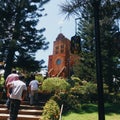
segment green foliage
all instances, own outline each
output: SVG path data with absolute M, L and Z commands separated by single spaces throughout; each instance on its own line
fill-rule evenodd
M 79 102 L 83 103 L 90 102 L 96 102 L 97 100 L 97 85 L 93 83 L 89 82 L 83 82 L 83 85 L 76 85 L 72 88 L 71 89 L 71 94 L 75 96 L 79 96 L 78 97 Z
M 40 66 L 40 61 L 35 60 L 35 57 L 33 57 L 27 54 L 24 53 L 18 56 L 16 61 L 18 62 L 15 63 L 15 67 L 16 66 L 22 69 L 27 71 L 28 72 L 35 72 L 40 70 L 41 64 Z
M 71 76 L 71 78 L 66 81 L 71 85 L 71 87 L 75 86 L 75 84 L 80 84 L 78 85 L 82 84 L 82 79 L 81 81 L 79 77 Z
M 79 85 L 83 84 L 81 79 L 78 77 L 72 76 L 71 78 L 72 82 L 73 80 L 75 84 L 79 84 Z
M 43 76 L 38 74 L 39 75 L 34 76 L 36 77 L 34 78 L 40 82 L 43 82 L 44 79 Z
M 120 104 L 120 92 L 116 94 L 114 93 L 107 93 L 103 96 L 106 96 L 104 97 L 104 101 L 110 103 L 115 103 Z
M 78 96 L 71 94 L 71 92 L 61 92 L 57 94 L 56 93 L 53 97 L 52 95 L 52 99 L 54 99 L 59 105 L 59 106 L 63 104 L 64 106 L 63 112 L 66 112 L 71 110 L 78 111 L 81 107 L 81 106 Z
M 112 83 L 113 78 L 112 75 L 117 75 L 118 71 L 120 72 L 117 68 L 118 61 L 115 62 L 115 59 L 120 56 L 120 53 L 118 51 L 119 48 L 114 47 L 119 43 L 115 43 L 116 39 L 117 38 L 113 35 L 116 34 L 118 32 L 119 26 L 120 25 L 117 25 L 115 21 L 117 21 L 119 18 L 118 13 L 119 15 L 120 7 L 120 1 L 113 2 L 113 1 L 108 0 L 108 2 L 107 0 L 103 6 L 102 5 L 101 12 L 101 22 L 100 20 L 101 29 L 100 29 L 102 34 L 101 35 L 101 45 L 102 43 L 101 47 L 102 59 L 103 69 L 104 73 L 103 71 L 103 76 L 105 80 L 105 83 L 109 86 L 109 90 L 111 93 L 112 89 L 113 86 Z M 108 12 L 105 12 L 106 11 Z
M 54 100 L 50 99 L 49 102 L 48 100 L 43 109 L 42 117 L 43 116 L 42 120 L 59 120 L 60 109 L 58 105 Z
M 78 110 L 80 108 L 80 104 L 78 100 L 78 97 L 73 95 L 68 91 L 70 91 L 70 87 L 71 87 L 69 83 L 64 79 L 54 77 L 52 78 L 47 78 L 47 79 L 43 81 L 42 88 L 43 91 L 47 91 L 55 94 L 52 96 L 52 99 L 56 101 L 59 105 L 60 107 L 63 103 L 64 107 L 64 111 L 74 109 L 74 110 Z
M 96 84 L 89 82 L 88 82 L 85 87 L 85 93 L 89 93 L 88 94 L 92 93 L 96 93 L 97 89 L 97 84 Z
M 43 36 L 43 32 L 45 31 L 45 28 L 36 28 L 40 18 L 42 17 L 44 13 L 42 13 L 45 9 L 42 8 L 44 4 L 46 4 L 49 0 L 42 1 L 38 0 L 29 1 L 29 0 L 24 1 L 22 0 L 13 0 L 15 1 L 10 0 L 8 1 L 1 1 L 0 8 L 0 16 L 1 14 L 0 21 L 0 51 L 2 55 L 0 56 L 2 61 L 5 61 L 6 64 L 5 69 L 5 79 L 9 73 L 10 74 L 12 68 L 15 67 L 15 62 L 16 63 L 20 62 L 20 64 L 24 65 L 23 68 L 27 70 L 27 66 L 30 70 L 29 66 L 38 68 L 40 67 L 37 60 L 36 62 L 34 58 L 36 52 L 41 49 L 46 50 L 48 47 L 49 42 L 44 41 L 47 39 Z M 24 62 L 27 63 L 27 64 L 24 64 Z M 26 55 L 28 59 L 26 59 Z M 30 61 L 30 65 L 29 63 Z
M 96 104 L 83 104 L 82 107 L 82 111 L 81 109 L 79 113 L 77 113 L 73 111 L 71 111 L 62 116 L 62 120 L 94 120 L 92 119 L 97 120 L 98 118 L 98 105 Z M 120 104 L 116 104 L 110 103 L 111 104 L 106 103 L 108 104 L 105 103 L 105 120 L 119 120 L 120 116 L 120 111 L 119 107 L 120 109 Z
M 109 94 L 109 90 L 108 87 L 109 89 L 108 85 L 104 84 L 103 85 L 104 94 Z
M 38 75 L 35 76 L 35 79 L 39 81 L 39 83 L 41 83 L 42 84 L 44 79 L 43 76 L 38 74 Z M 42 85 L 40 85 L 39 88 L 40 91 L 42 91 Z
M 4 81 L 5 83 L 3 75 L 0 75 L 0 85 L 4 85 Z
M 42 88 L 43 91 L 49 91 L 47 92 L 57 93 L 61 91 L 65 91 L 69 89 L 70 86 L 68 82 L 65 81 L 67 80 L 55 77 L 51 78 L 48 78 L 43 81 Z
M 81 38 L 82 42 L 81 41 L 81 46 L 82 50 L 80 55 L 81 59 L 80 59 L 79 63 L 76 64 L 73 69 L 74 69 L 74 74 L 81 79 L 87 80 L 88 81 L 92 81 L 96 82 L 96 60 L 95 55 L 96 57 L 95 51 L 96 53 L 96 47 L 94 37 L 95 39 L 94 29 L 95 31 L 94 22 L 95 18 L 93 8 L 94 7 L 90 1 L 88 0 L 78 0 L 74 1 L 70 0 L 61 5 L 61 11 L 67 15 L 70 16 L 74 14 L 77 15 L 80 20 L 78 23 L 78 29 L 77 36 L 78 34 Z M 116 68 L 119 63 L 119 55 L 120 57 L 119 47 L 116 48 L 115 46 L 118 46 L 116 41 L 120 40 L 119 39 L 119 30 L 120 26 L 119 26 L 120 6 L 120 1 L 118 0 L 113 1 L 109 0 L 103 1 L 105 0 L 101 0 L 99 5 L 100 11 L 99 17 L 100 27 L 100 42 L 102 63 L 102 67 L 104 82 L 108 85 L 110 93 L 111 91 L 113 86 L 112 85 L 112 74 L 120 76 L 119 75 L 120 69 Z M 117 61 L 115 61 L 115 57 L 116 58 L 118 57 Z
M 4 86 L 4 79 L 2 75 L 0 75 L 0 92 L 3 92 Z

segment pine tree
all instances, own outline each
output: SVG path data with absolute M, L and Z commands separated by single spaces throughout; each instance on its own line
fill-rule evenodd
M 5 71 L 5 78 L 10 73 L 13 66 L 13 62 L 15 61 L 16 57 L 24 53 L 30 55 L 31 57 L 34 56 L 35 52 L 40 49 L 46 49 L 49 43 L 45 41 L 45 38 L 42 33 L 45 31 L 45 28 L 36 29 L 37 24 L 39 21 L 40 17 L 44 16 L 43 15 L 42 13 L 44 9 L 45 8 L 42 8 L 44 4 L 45 4 L 50 0 L 1 0 L 0 7 L 0 45 L 3 47 L 1 48 L 2 60 L 6 62 Z M 17 56 L 16 54 L 17 52 Z
M 114 34 L 118 32 L 119 26 L 117 26 L 115 21 L 118 19 L 119 19 L 120 11 L 120 1 L 113 2 L 109 0 L 108 0 L 103 4 L 101 6 L 101 16 L 100 20 L 101 30 L 100 28 L 101 32 L 101 45 L 102 53 L 103 75 L 105 82 L 109 87 L 109 91 L 112 91 L 113 83 L 113 77 L 111 76 L 115 75 L 116 77 L 118 69 L 117 70 L 117 66 L 118 62 L 116 62 L 116 58 L 119 58 L 120 54 L 118 51 L 116 54 L 117 47 L 115 50 L 114 46 L 114 42 L 115 38 Z
M 91 80 L 95 81 L 95 67 L 96 69 L 95 60 L 95 51 L 94 32 L 94 27 L 93 22 L 94 18 L 93 11 L 93 7 L 90 1 L 91 0 L 84 0 L 86 1 L 81 0 L 77 0 L 73 1 L 71 0 L 71 1 L 64 3 L 60 5 L 61 9 L 61 12 L 65 13 L 67 16 L 68 17 L 75 14 L 76 16 L 80 18 L 79 29 L 79 34 L 82 40 L 82 51 L 80 55 L 81 56 L 81 60 L 78 67 L 77 68 L 80 67 L 78 72 L 77 72 L 77 76 L 79 72 L 79 77 L 82 77 L 82 79 Z M 113 45 L 114 41 L 114 39 L 113 35 L 118 32 L 118 26 L 116 26 L 115 21 L 119 19 L 120 11 L 120 1 L 118 0 L 114 1 L 108 0 L 101 0 L 100 9 L 100 29 L 101 37 L 100 35 L 101 45 L 102 62 L 103 70 L 102 68 L 104 82 L 109 86 L 109 90 L 111 91 L 112 87 L 112 75 L 115 74 L 117 69 L 116 66 L 119 63 L 114 61 L 116 57 L 119 58 L 119 53 L 115 51 L 113 51 L 114 47 Z M 74 68 L 77 70 L 76 67 Z

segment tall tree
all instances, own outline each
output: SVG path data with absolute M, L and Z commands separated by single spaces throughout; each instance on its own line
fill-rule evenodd
M 79 29 L 79 34 L 82 40 L 82 51 L 81 55 L 82 55 L 79 68 L 80 66 L 81 68 L 79 74 L 80 77 L 85 77 L 88 81 L 88 77 L 90 81 L 89 75 L 94 81 L 95 76 L 94 71 L 95 73 L 95 47 L 94 36 L 93 17 L 93 8 L 91 0 L 84 0 L 86 1 L 80 0 L 73 0 L 75 1 L 69 0 L 71 1 L 66 1 L 66 2 L 60 5 L 61 9 L 61 12 L 66 14 L 67 16 L 68 17 L 72 15 L 75 15 L 80 18 Z M 114 61 L 115 58 L 120 56 L 118 55 L 120 54 L 113 54 L 113 46 L 114 40 L 113 35 L 118 32 L 118 26 L 116 26 L 115 21 L 120 18 L 120 1 L 118 0 L 114 1 L 110 0 L 101 0 L 100 9 L 100 23 L 101 39 L 102 57 L 103 73 L 103 77 L 105 81 L 109 86 L 110 90 L 111 88 L 112 84 L 112 74 L 116 73 L 114 72 L 116 68 L 115 66 L 116 64 Z M 87 72 L 86 73 L 86 74 L 83 73 Z
M 24 52 L 24 53 L 29 55 L 32 57 L 37 50 L 42 49 L 46 49 L 48 46 L 49 42 L 47 42 L 46 43 L 45 38 L 42 33 L 45 31 L 45 28 L 36 29 L 37 24 L 39 21 L 40 17 L 44 16 L 43 15 L 42 13 L 44 10 L 43 5 L 47 3 L 50 0 L 1 0 L 0 7 L 0 44 L 2 47 L 0 50 L 1 50 L 3 62 L 4 60 L 6 65 L 5 68 L 5 78 L 10 73 L 13 66 L 13 63 L 17 56 L 22 53 Z
M 100 28 L 101 32 L 101 42 L 102 46 L 101 44 L 102 53 L 103 75 L 104 79 L 107 84 L 108 86 L 109 84 L 109 91 L 112 91 L 113 81 L 113 77 L 111 76 L 115 75 L 116 77 L 117 73 L 116 72 L 118 71 L 117 66 L 118 62 L 116 62 L 116 58 L 119 58 L 120 57 L 120 53 L 118 53 L 118 51 L 116 55 L 116 50 L 119 51 L 117 50 L 119 49 L 114 47 L 115 39 L 116 39 L 114 35 L 114 34 L 118 33 L 119 27 L 118 25 L 117 27 L 116 20 L 120 19 L 120 1 L 116 1 L 116 2 L 108 0 L 105 0 L 107 1 L 103 4 L 101 4 L 101 16 L 100 20 L 101 30 Z M 120 41 L 120 38 L 119 39 Z
M 16 64 L 13 64 L 19 68 L 23 69 L 23 71 L 26 71 L 30 73 L 31 72 L 41 71 L 39 70 L 42 69 L 40 68 L 45 67 L 41 65 L 44 63 L 44 60 L 40 60 L 40 61 L 35 60 L 35 57 L 31 57 L 30 55 L 24 53 L 24 54 L 19 55 L 17 58 L 16 62 L 13 62 Z
M 94 30 L 93 11 L 91 3 L 87 1 L 77 0 L 73 1 L 71 1 L 63 4 L 61 5 L 62 11 L 63 12 L 69 16 L 66 17 L 68 17 L 75 14 L 79 20 L 78 25 L 78 33 L 77 33 L 81 38 L 82 43 L 81 46 L 82 50 L 81 48 L 80 58 L 81 58 L 79 62 L 74 65 L 74 74 L 84 80 L 91 81 L 96 81 L 96 75 L 95 70 L 96 66 L 95 61 L 95 43 L 93 37 L 94 39 Z
M 78 25 L 78 34 L 80 35 L 82 42 L 81 41 L 82 45 L 81 43 L 82 50 L 80 56 L 81 56 L 80 65 L 79 77 L 84 80 L 91 81 L 96 81 L 96 74 L 95 70 L 96 66 L 95 61 L 95 42 L 93 38 L 94 38 L 94 24 L 93 15 L 92 8 L 91 4 L 88 4 L 82 11 L 82 16 L 84 17 L 80 18 L 80 21 Z M 90 14 L 91 12 L 91 16 Z

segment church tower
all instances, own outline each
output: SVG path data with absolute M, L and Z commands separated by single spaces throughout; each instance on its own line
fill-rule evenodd
M 65 37 L 61 32 L 57 37 L 55 41 L 54 40 L 53 49 L 53 54 L 49 56 L 48 65 L 48 77 L 61 77 L 65 78 L 69 76 L 69 69 L 70 53 L 70 40 Z

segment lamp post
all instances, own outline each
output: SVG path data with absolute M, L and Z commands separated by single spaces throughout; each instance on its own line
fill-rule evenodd
M 98 119 L 101 120 L 105 120 L 104 107 L 104 103 L 103 90 L 103 86 L 102 71 L 101 57 L 101 53 L 100 40 L 100 34 L 99 19 L 99 14 L 100 0 L 93 0 L 91 1 L 93 6 L 94 12 L 94 18 L 95 34 L 95 38 L 96 54 L 96 74 L 97 80 L 98 96 Z

